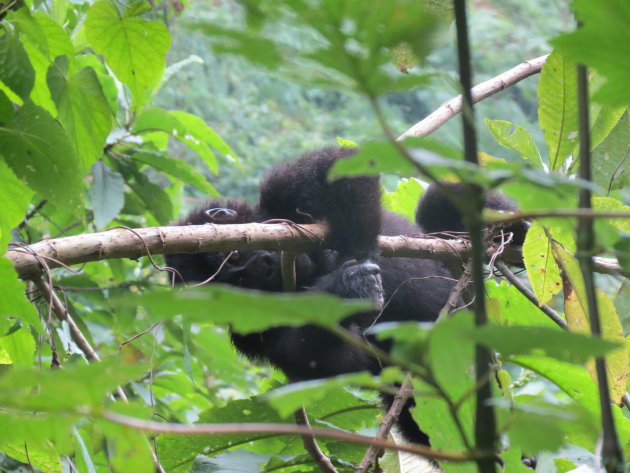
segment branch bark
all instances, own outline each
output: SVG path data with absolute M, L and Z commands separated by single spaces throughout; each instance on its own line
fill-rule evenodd
M 487 81 L 480 83 L 472 89 L 472 98 L 474 104 L 509 87 L 526 78 L 539 72 L 546 61 L 549 55 L 545 55 L 529 60 Z M 459 95 L 446 102 L 424 119 L 411 127 L 400 136 L 397 140 L 403 140 L 409 137 L 419 137 L 428 135 L 440 127 L 462 111 L 462 96 Z
M 298 225 L 284 223 L 274 224 L 251 223 L 236 225 L 213 225 L 152 227 L 130 230 L 118 228 L 103 232 L 45 240 L 29 246 L 9 249 L 7 256 L 22 279 L 33 279 L 43 272 L 41 265 L 35 254 L 44 259 L 50 269 L 66 265 L 73 265 L 108 259 L 127 258 L 136 259 L 149 254 L 196 253 L 210 251 L 253 250 L 285 250 L 296 253 L 323 245 L 326 227 L 320 224 Z M 467 259 L 470 251 L 470 242 L 464 239 L 444 240 L 429 236 L 412 237 L 408 236 L 380 236 L 378 245 L 384 257 L 410 257 L 432 259 L 458 263 Z M 603 273 L 618 273 L 622 270 L 616 260 L 608 258 L 595 258 L 596 271 Z M 511 264 L 523 264 L 519 247 L 507 247 L 502 254 L 502 259 Z

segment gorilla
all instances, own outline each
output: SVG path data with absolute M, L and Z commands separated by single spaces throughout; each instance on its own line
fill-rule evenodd
M 355 298 L 373 301 L 376 311 L 352 315 L 342 322 L 342 326 L 386 351 L 391 348 L 389 342 L 375 339 L 365 331 L 376 322 L 401 321 L 435 321 L 457 280 L 445 264 L 436 260 L 379 256 L 377 235 L 391 236 L 463 231 L 462 218 L 455 206 L 443 195 L 438 186 L 430 185 L 417 208 L 415 224 L 382 208 L 379 177 L 354 177 L 328 181 L 328 172 L 335 162 L 355 154 L 356 148 L 327 148 L 305 154 L 298 160 L 277 165 L 261 182 L 259 203 L 253 206 L 239 200 L 214 200 L 191 213 L 178 225 L 229 224 L 263 222 L 273 219 L 287 219 L 297 223 L 327 222 L 329 229 L 324 247 L 299 254 L 295 260 L 297 291 L 317 291 L 331 293 L 343 298 Z M 307 325 L 300 327 L 274 327 L 259 333 L 243 335 L 232 331 L 231 336 L 236 349 L 252 360 L 269 362 L 283 371 L 290 381 L 307 380 L 366 370 L 377 375 L 384 368 L 381 362 L 320 327 Z M 245 288 L 276 292 L 283 291 L 279 253 L 267 251 L 217 252 L 166 255 L 167 264 L 178 271 L 185 282 L 204 281 L 217 273 L 213 281 Z M 428 445 L 430 441 L 414 421 L 409 410 L 415 403 L 410 399 L 399 416 L 398 427 L 407 441 Z M 488 194 L 485 205 L 490 209 L 515 210 L 514 204 L 502 195 Z M 457 193 L 465 192 L 462 184 L 444 183 Z M 382 394 L 385 405 L 390 407 L 394 396 Z M 516 231 L 525 234 L 520 227 Z

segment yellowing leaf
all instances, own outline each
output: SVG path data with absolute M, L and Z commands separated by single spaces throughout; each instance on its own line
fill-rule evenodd
M 612 301 L 604 293 L 597 291 L 597 303 L 603 339 L 624 343 L 624 347 L 607 355 L 606 360 L 610 394 L 612 402 L 620 403 L 625 392 L 628 375 L 628 366 L 629 360 L 621 323 Z M 565 276 L 563 280 L 564 288 L 565 314 L 569 329 L 575 332 L 591 334 L 590 322 L 586 292 L 583 278 L 577 260 L 559 245 L 555 243 L 553 247 L 554 254 L 560 265 Z M 596 383 L 597 379 L 593 360 L 586 365 L 589 373 Z
M 538 299 L 540 305 L 546 304 L 551 299 L 553 295 L 558 294 L 563 285 L 560 276 L 560 270 L 553 258 L 552 254 L 550 241 L 544 230 L 543 226 L 535 220 L 527 233 L 525 241 L 523 245 L 523 257 L 532 288 Z

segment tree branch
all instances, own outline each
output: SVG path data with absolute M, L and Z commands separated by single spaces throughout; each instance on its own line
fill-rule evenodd
M 476 103 L 509 87 L 526 78 L 539 72 L 546 61 L 549 55 L 544 55 L 531 60 L 525 61 L 517 66 L 487 81 L 480 83 L 472 89 L 472 101 Z M 456 115 L 462 111 L 462 96 L 458 95 L 443 104 L 424 119 L 411 127 L 400 136 L 397 140 L 402 140 L 409 137 L 420 137 L 428 135 L 440 127 Z
M 103 232 L 45 240 L 29 246 L 13 248 L 8 251 L 7 256 L 22 279 L 32 279 L 42 273 L 42 266 L 39 258 L 43 259 L 51 269 L 66 265 L 73 265 L 108 259 L 127 258 L 136 259 L 147 255 L 147 250 L 153 255 L 179 253 L 196 253 L 208 251 L 253 250 L 268 250 L 298 252 L 316 248 L 323 244 L 326 227 L 320 224 L 298 225 L 284 223 L 274 224 L 251 223 L 236 225 L 212 225 L 157 227 L 142 228 L 131 231 L 119 228 Z M 463 239 L 444 240 L 430 236 L 411 237 L 407 236 L 381 236 L 378 241 L 382 256 L 388 257 L 408 257 L 432 259 L 458 263 L 469 258 L 470 242 Z M 618 274 L 622 270 L 616 260 L 608 258 L 595 258 L 596 271 L 609 274 Z M 502 259 L 511 264 L 523 264 L 520 248 L 509 246 L 503 250 Z M 487 255 L 493 254 L 494 248 L 490 248 Z

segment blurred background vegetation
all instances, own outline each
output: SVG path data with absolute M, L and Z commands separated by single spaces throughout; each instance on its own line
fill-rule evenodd
M 349 92 L 305 86 L 281 78 L 238 57 L 214 54 L 212 39 L 192 31 L 187 22 L 198 19 L 224 25 L 233 25 L 244 21 L 241 8 L 232 1 L 212 0 L 186 4 L 180 16 L 169 25 L 173 40 L 168 63 L 172 64 L 195 55 L 202 61 L 188 65 L 172 77 L 157 96 L 156 105 L 186 111 L 204 118 L 228 142 L 239 157 L 242 167 L 223 161 L 218 176 L 206 175 L 224 196 L 242 196 L 251 201 L 257 198 L 257 184 L 261 176 L 280 160 L 291 159 L 308 150 L 336 144 L 337 137 L 359 142 L 382 137 L 382 131 L 366 98 Z M 476 84 L 485 81 L 527 60 L 548 53 L 551 49 L 546 40 L 569 28 L 572 22 L 567 1 L 561 0 L 521 2 L 514 0 L 471 1 L 470 24 Z M 435 79 L 424 89 L 387 95 L 383 100 L 387 119 L 394 133 L 401 133 L 436 109 L 440 104 L 458 94 L 453 24 L 438 46 L 419 67 L 435 73 Z M 480 118 L 509 120 L 528 129 L 541 150 L 545 141 L 537 123 L 536 75 L 478 104 L 476 116 L 479 122 L 480 150 L 495 156 L 511 159 L 517 154 L 500 146 Z M 431 135 L 447 144 L 461 148 L 460 120 L 452 120 Z M 290 43 L 310 41 L 293 24 L 283 24 L 273 33 Z M 178 144 L 170 152 L 192 162 L 198 158 L 185 146 Z M 191 206 L 203 199 L 199 191 L 193 191 L 188 201 Z

